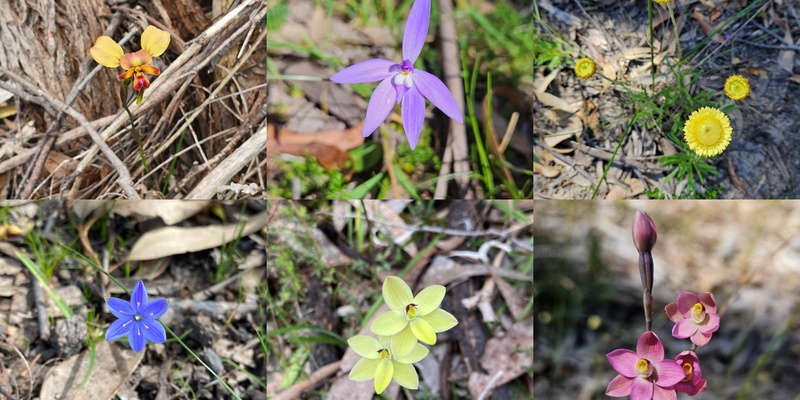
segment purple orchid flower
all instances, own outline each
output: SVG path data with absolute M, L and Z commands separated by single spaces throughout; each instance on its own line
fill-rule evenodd
M 148 296 L 142 281 L 139 281 L 132 292 L 129 302 L 116 298 L 108 298 L 106 302 L 111 313 L 119 319 L 111 324 L 106 333 L 106 341 L 112 341 L 127 336 L 129 344 L 134 352 L 138 353 L 143 350 L 147 341 L 163 344 L 166 340 L 166 331 L 157 318 L 164 314 L 169 306 L 165 298 L 148 301 Z
M 363 130 L 363 137 L 370 136 L 387 118 L 395 104 L 402 103 L 402 116 L 404 129 L 411 149 L 416 147 L 423 124 L 426 98 L 448 116 L 457 121 L 463 123 L 462 114 L 452 95 L 440 79 L 429 73 L 412 67 L 423 47 L 428 30 L 431 4 L 429 0 L 416 0 L 412 6 L 405 29 L 402 48 L 404 60 L 399 64 L 383 59 L 371 59 L 357 63 L 331 76 L 331 80 L 338 83 L 361 83 L 381 81 L 375 90 L 368 104 Z

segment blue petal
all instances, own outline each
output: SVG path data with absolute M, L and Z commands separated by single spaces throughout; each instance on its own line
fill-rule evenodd
M 168 303 L 166 299 L 161 298 L 150 302 L 144 307 L 141 314 L 143 317 L 155 319 L 163 315 L 168 308 Z
M 429 25 L 431 4 L 430 1 L 416 0 L 413 5 L 409 14 L 404 33 L 403 42 L 403 58 L 409 60 L 413 64 L 419 55 L 425 42 Z
M 108 341 L 116 340 L 129 334 L 133 328 L 134 322 L 133 318 L 126 317 L 117 320 L 112 323 L 109 327 L 104 338 Z
M 144 329 L 140 321 L 136 321 L 138 322 L 133 323 L 133 330 L 132 328 L 128 335 L 128 340 L 131 347 L 134 352 L 139 353 L 144 349 L 146 342 L 144 334 L 142 332 Z
M 424 121 L 425 103 L 423 96 L 419 92 L 416 87 L 412 87 L 405 96 L 402 105 L 402 117 L 404 129 L 410 146 L 412 150 L 416 147 Z
M 463 123 L 462 113 L 450 92 L 441 80 L 437 77 L 424 71 L 419 70 L 415 70 L 413 74 L 414 85 L 420 92 L 427 99 L 448 116 L 458 122 Z
M 390 70 L 396 63 L 383 59 L 370 59 L 350 66 L 338 72 L 330 77 L 331 81 L 339 83 L 362 83 L 379 81 L 385 79 L 393 74 Z
M 392 109 L 395 103 L 396 92 L 392 83 L 392 78 L 390 77 L 381 82 L 374 91 L 368 104 L 366 115 L 363 128 L 363 136 L 366 137 L 370 135 L 385 121 Z
M 146 290 L 142 281 L 139 281 L 136 285 L 132 292 L 130 303 L 132 307 L 136 314 L 142 314 L 141 310 L 147 305 L 148 301 L 148 296 Z
M 116 298 L 107 298 L 106 302 L 110 312 L 115 316 L 122 319 L 127 318 L 132 318 L 134 314 L 134 311 L 129 302 Z
M 142 323 L 143 327 L 144 327 L 143 331 L 145 339 L 151 342 L 156 343 L 164 343 L 166 340 L 166 333 L 164 328 L 160 322 L 154 319 L 147 318 L 143 318 Z

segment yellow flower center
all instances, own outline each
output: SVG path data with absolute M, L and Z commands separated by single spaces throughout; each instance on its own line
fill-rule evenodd
M 638 372 L 642 377 L 647 378 L 652 374 L 652 369 L 649 361 L 645 359 L 641 358 L 637 361 L 636 366 L 636 368 Z
M 691 363 L 683 363 L 682 366 L 685 376 L 685 378 L 681 381 L 689 381 L 693 376 L 693 367 Z
M 722 125 L 715 119 L 709 118 L 700 122 L 699 126 L 697 139 L 700 144 L 707 146 L 711 146 L 719 142 L 722 136 Z
M 383 360 L 391 357 L 390 356 L 388 349 L 381 349 L 377 351 L 380 355 L 380 358 Z
M 696 303 L 692 308 L 692 320 L 696 323 L 702 323 L 705 317 L 704 308 L 702 304 L 700 303 Z
M 417 308 L 417 305 L 412 303 L 406 306 L 406 318 L 409 322 L 410 321 L 416 318 L 418 312 L 416 306 Z

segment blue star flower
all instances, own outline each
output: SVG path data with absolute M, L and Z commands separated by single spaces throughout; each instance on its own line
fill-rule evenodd
M 111 313 L 119 319 L 111 324 L 106 333 L 106 340 L 111 342 L 127 335 L 129 343 L 134 352 L 139 353 L 144 349 L 146 342 L 163 343 L 166 339 L 165 329 L 157 319 L 167 310 L 168 306 L 166 299 L 157 299 L 149 302 L 143 282 L 139 281 L 133 290 L 129 302 L 116 298 L 108 298 L 106 302 Z

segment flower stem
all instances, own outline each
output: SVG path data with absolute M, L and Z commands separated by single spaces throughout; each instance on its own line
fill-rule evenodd
M 124 109 L 128 115 L 131 123 L 132 132 L 137 143 L 140 157 L 145 174 L 149 173 L 149 169 L 144 155 L 142 142 L 135 125 L 135 121 L 132 114 L 127 105 L 127 91 L 128 85 L 124 83 L 120 89 L 122 101 L 122 105 Z
M 220 377 L 206 364 L 190 349 L 183 342 L 169 327 L 162 323 L 162 325 L 169 334 L 176 339 L 177 342 L 188 352 L 194 357 L 196 358 L 198 362 L 208 370 L 234 397 L 235 399 L 242 400 L 231 387 Z

